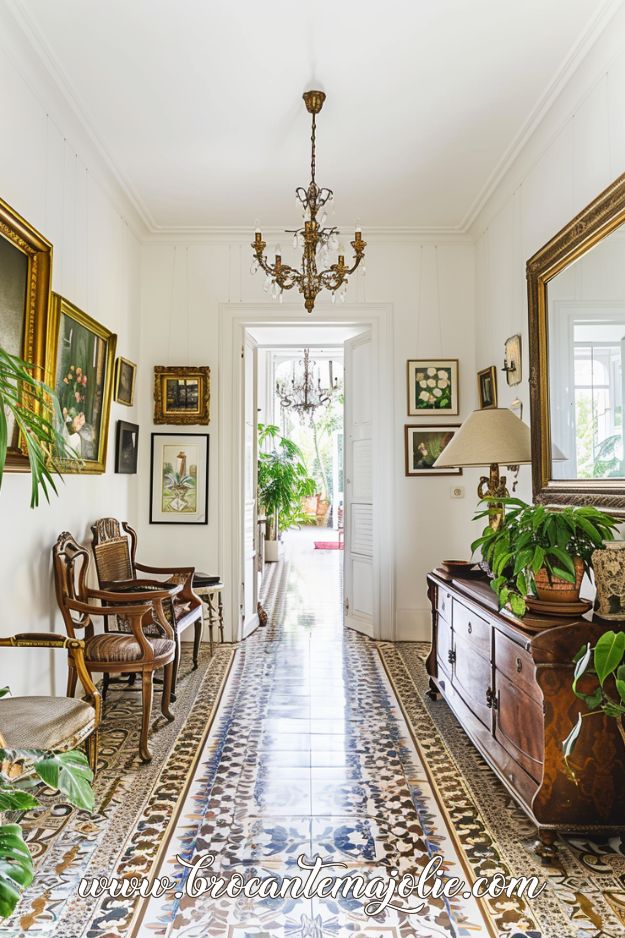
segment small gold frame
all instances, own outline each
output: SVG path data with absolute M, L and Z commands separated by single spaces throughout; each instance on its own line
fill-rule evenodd
M 33 366 L 33 376 L 50 384 L 53 365 L 47 354 L 47 338 L 53 245 L 4 201 L 0 199 L 0 234 L 28 258 L 26 299 L 23 317 L 23 340 L 20 352 L 22 358 Z M 29 462 L 27 452 L 20 439 L 13 439 L 8 448 L 5 469 L 11 471 L 29 471 Z
M 210 368 L 206 366 L 154 366 L 154 423 L 170 425 L 207 425 L 210 421 Z M 171 390 L 168 386 L 170 382 L 182 383 L 197 386 L 197 397 L 194 393 L 192 400 L 188 407 L 174 405 L 171 400 Z
M 114 400 L 126 406 L 132 406 L 134 402 L 134 397 L 137 367 L 137 364 L 121 356 L 116 359 L 115 368 L 114 391 Z M 132 378 L 129 399 L 125 399 L 120 392 L 122 366 L 128 366 L 132 372 Z
M 95 459 L 80 458 L 80 461 L 69 459 L 56 459 L 55 463 L 65 472 L 102 473 L 106 472 L 106 461 L 111 401 L 113 394 L 115 355 L 117 336 L 62 296 L 52 293 L 50 312 L 49 349 L 49 357 L 54 369 L 54 390 L 58 392 L 58 347 L 62 315 L 66 316 L 85 329 L 91 332 L 106 343 L 104 381 L 102 387 L 102 400 L 97 455 Z

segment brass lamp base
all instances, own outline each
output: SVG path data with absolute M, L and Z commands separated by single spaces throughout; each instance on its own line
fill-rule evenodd
M 490 466 L 490 473 L 489 477 L 483 476 L 480 480 L 477 491 L 480 500 L 494 498 L 505 498 L 509 496 L 506 476 L 500 476 L 499 465 L 493 462 Z M 489 526 L 497 531 L 503 522 L 504 515 L 503 508 L 492 506 L 489 509 Z

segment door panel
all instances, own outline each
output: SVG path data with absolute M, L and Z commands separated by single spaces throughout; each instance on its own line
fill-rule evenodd
M 256 498 L 257 484 L 257 344 L 250 336 L 246 334 L 243 352 L 244 402 L 244 464 L 242 497 L 243 501 L 243 529 L 242 534 L 243 556 L 243 577 L 241 607 L 241 624 L 245 636 L 257 622 L 257 606 L 258 574 L 256 560 L 256 544 L 257 510 Z
M 497 703 L 495 736 L 498 741 L 526 770 L 534 778 L 539 782 L 542 777 L 542 756 L 544 749 L 544 716 L 541 704 L 529 696 L 521 687 L 514 684 L 500 672 L 496 670 L 496 695 Z
M 345 414 L 345 523 L 344 584 L 345 606 L 344 624 L 372 636 L 378 601 L 378 593 L 375 576 L 375 520 L 373 498 L 373 429 L 372 388 L 372 334 L 368 331 L 344 343 Z
M 454 628 L 454 660 L 453 685 L 474 714 L 489 728 L 492 723 L 492 711 L 487 704 L 487 692 L 491 686 L 491 663 L 478 652 L 470 641 Z

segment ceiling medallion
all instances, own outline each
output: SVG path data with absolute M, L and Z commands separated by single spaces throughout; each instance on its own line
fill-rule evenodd
M 300 187 L 296 188 L 296 200 L 303 213 L 303 227 L 286 232 L 293 235 L 293 247 L 302 249 L 301 267 L 297 269 L 282 262 L 281 246 L 276 245 L 274 263 L 270 265 L 265 254 L 266 242 L 262 240 L 262 232 L 257 228 L 252 246 L 254 253 L 252 274 L 260 268 L 267 274 L 264 291 L 272 290 L 272 295 L 282 301 L 284 291 L 296 286 L 303 295 L 307 311 L 312 313 L 317 295 L 324 289 L 331 291 L 333 303 L 338 293 L 340 301 L 344 300 L 349 276 L 356 270 L 364 256 L 366 244 L 362 239 L 362 232 L 357 222 L 352 245 L 354 255 L 352 267 L 346 266 L 344 249 L 338 240 L 339 231 L 336 226 L 325 227 L 327 216 L 326 207 L 333 207 L 334 194 L 332 190 L 318 187 L 315 179 L 316 161 L 316 115 L 320 112 L 326 96 L 323 91 L 311 90 L 302 94 L 307 110 L 312 116 L 311 151 L 311 179 L 307 188 Z M 330 252 L 338 251 L 337 262 L 329 265 Z
M 291 380 L 287 381 L 283 379 L 276 382 L 276 392 L 280 400 L 281 407 L 293 409 L 301 418 L 307 416 L 311 419 L 316 409 L 329 403 L 333 396 L 341 390 L 341 385 L 337 377 L 333 377 L 332 360 L 329 361 L 329 387 L 322 387 L 320 374 L 316 361 L 310 359 L 310 348 L 304 348 L 304 359 L 298 362 L 297 375 L 294 362 Z

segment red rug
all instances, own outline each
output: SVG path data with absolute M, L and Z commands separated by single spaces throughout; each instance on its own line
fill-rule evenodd
M 342 542 L 318 541 L 320 542 L 314 542 L 315 549 L 322 550 L 331 550 L 344 549 L 344 543 Z

